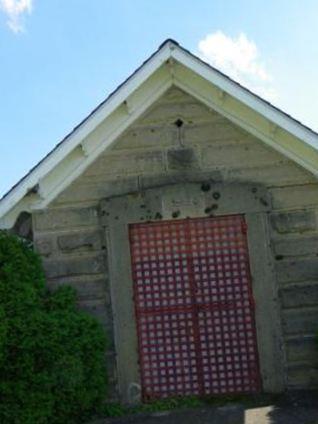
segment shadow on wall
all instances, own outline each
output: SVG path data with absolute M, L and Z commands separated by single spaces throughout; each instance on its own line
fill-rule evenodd
M 21 237 L 30 241 L 34 240 L 33 239 L 32 218 L 30 213 L 26 212 L 22 212 L 17 219 L 15 224 L 11 232 Z

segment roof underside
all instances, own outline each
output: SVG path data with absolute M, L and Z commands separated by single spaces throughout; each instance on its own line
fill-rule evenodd
M 38 164 L 0 200 L 0 228 L 11 228 L 20 212 L 45 208 L 67 187 L 104 151 L 159 98 L 172 86 L 176 86 L 260 139 L 265 143 L 294 161 L 317 176 L 318 172 L 318 135 L 314 132 L 289 116 L 244 88 L 181 47 L 173 40 L 169 39 L 103 102 L 68 135 Z

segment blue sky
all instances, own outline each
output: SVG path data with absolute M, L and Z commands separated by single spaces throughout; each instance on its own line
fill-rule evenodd
M 0 0 L 0 195 L 6 191 L 47 153 L 59 141 L 167 38 L 174 38 L 184 46 L 220 68 L 242 83 L 264 96 L 293 116 L 318 131 L 318 85 L 317 80 L 318 58 L 318 1 L 281 0 L 277 1 L 237 0 L 158 1 L 130 0 L 111 2 L 104 0 Z

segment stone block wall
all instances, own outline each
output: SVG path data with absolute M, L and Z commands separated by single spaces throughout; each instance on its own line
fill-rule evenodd
M 277 211 L 271 213 L 272 233 L 272 247 L 275 260 L 277 281 L 281 306 L 281 312 L 286 360 L 286 368 L 287 384 L 288 388 L 317 387 L 318 383 L 318 368 L 317 345 L 316 341 L 318 322 L 318 242 L 317 221 L 318 207 L 316 197 L 318 193 L 317 185 L 272 189 L 273 204 Z
M 242 182 L 260 184 L 271 194 L 272 210 L 269 214 L 271 233 L 271 246 L 280 298 L 284 343 L 286 386 L 292 388 L 313 387 L 318 385 L 318 377 L 314 347 L 314 334 L 318 327 L 318 228 L 317 224 L 318 202 L 318 182 L 313 176 L 215 112 L 208 109 L 191 97 L 176 89 L 171 89 L 143 117 L 121 136 L 112 148 L 103 154 L 67 189 L 61 194 L 47 210 L 33 214 L 33 226 L 35 245 L 43 257 L 49 286 L 53 288 L 66 282 L 77 288 L 80 297 L 79 305 L 100 319 L 113 341 L 112 315 L 107 266 L 107 244 L 99 219 L 99 206 L 102 199 L 175 183 L 192 182 L 232 184 Z M 110 380 L 116 384 L 116 368 L 110 364 Z M 108 353 L 109 363 L 114 364 L 115 354 L 113 346 Z M 184 124 L 180 127 L 175 124 L 179 118 Z
M 42 256 L 47 280 L 48 287 L 53 290 L 64 283 L 75 288 L 78 294 L 78 306 L 97 318 L 105 328 L 109 342 L 109 348 L 106 354 L 110 387 L 110 395 L 116 397 L 116 373 L 111 304 L 108 279 L 105 236 L 99 225 L 98 212 L 97 207 L 88 207 L 84 208 L 71 208 L 41 212 L 33 214 L 34 245 L 36 249 Z

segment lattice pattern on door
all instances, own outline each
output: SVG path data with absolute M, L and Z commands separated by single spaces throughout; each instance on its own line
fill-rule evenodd
M 172 396 L 247 393 L 260 391 L 260 378 L 254 317 L 254 304 L 252 295 L 245 221 L 243 216 L 232 216 L 182 220 L 130 225 L 130 237 L 135 306 L 139 347 L 139 357 L 144 400 Z

